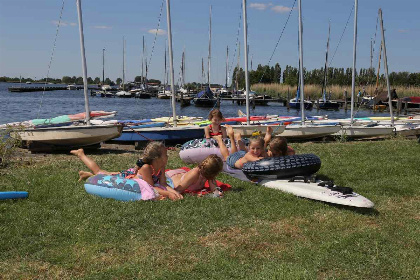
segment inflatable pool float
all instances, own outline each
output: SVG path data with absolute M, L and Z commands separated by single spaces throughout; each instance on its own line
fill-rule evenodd
M 257 161 L 250 162 L 246 162 L 243 166 L 242 170 L 248 178 L 257 179 L 276 179 L 289 178 L 295 176 L 307 176 L 315 173 L 321 168 L 321 161 L 319 157 L 313 154 L 302 154 L 298 155 L 265 158 Z
M 140 179 L 126 179 L 120 176 L 114 175 L 98 174 L 88 178 L 84 186 L 87 193 L 106 198 L 110 198 L 123 201 L 150 200 L 157 198 L 158 196 L 155 192 L 154 188 L 145 181 Z
M 223 159 L 223 158 L 220 152 L 219 146 L 216 140 L 212 138 L 210 139 L 203 138 L 191 140 L 182 145 L 181 149 L 179 154 L 181 159 L 186 163 L 198 163 L 204 160 L 208 156 L 212 154 L 216 154 L 218 156 Z M 230 139 L 226 138 L 228 139 L 224 139 L 224 142 L 229 151 L 231 150 L 231 146 Z M 245 137 L 243 140 L 246 146 L 250 142 Z
M 27 198 L 28 196 L 28 192 L 22 191 L 7 191 L 5 192 L 0 192 L 0 200 L 13 199 L 18 199 Z

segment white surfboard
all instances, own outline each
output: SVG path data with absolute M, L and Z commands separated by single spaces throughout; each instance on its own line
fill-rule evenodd
M 373 208 L 374 204 L 373 202 L 361 195 L 354 192 L 347 194 L 343 194 L 342 192 L 331 189 L 324 186 L 318 186 L 322 181 L 318 180 L 315 182 L 305 182 L 301 179 L 290 183 L 288 179 L 276 179 L 274 180 L 263 180 L 257 183 L 266 187 L 282 191 L 296 195 L 296 196 L 325 202 L 361 208 Z M 225 163 L 223 172 L 235 178 L 245 181 L 249 181 L 245 175 L 241 170 L 229 168 Z

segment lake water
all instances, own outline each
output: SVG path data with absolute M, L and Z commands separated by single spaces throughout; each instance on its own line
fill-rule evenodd
M 33 92 L 13 93 L 8 91 L 8 87 L 13 86 L 19 86 L 19 84 L 5 83 L 0 83 L 0 124 L 11 122 L 22 121 L 38 118 L 50 118 L 62 115 L 84 112 L 84 103 L 83 90 L 66 90 L 39 92 Z M 150 99 L 122 98 L 106 98 L 89 96 L 90 110 L 117 111 L 116 119 L 138 119 L 153 118 L 167 116 L 172 116 L 171 101 L 154 98 Z M 251 115 L 262 115 L 273 114 L 287 116 L 300 116 L 300 112 L 292 109 L 288 110 L 282 103 L 277 103 L 273 102 L 266 106 L 256 106 L 255 110 L 251 110 Z M 212 108 L 200 108 L 193 105 L 182 108 L 177 102 L 176 107 L 176 115 L 182 115 L 202 117 L 207 118 L 209 112 Z M 222 101 L 220 109 L 225 117 L 236 117 L 240 108 L 244 113 L 246 109 L 245 105 L 238 105 L 229 101 Z M 350 110 L 326 111 L 313 109 L 312 111 L 306 111 L 306 116 L 319 115 L 327 115 L 331 118 L 343 118 L 350 117 Z M 374 112 L 362 109 L 357 112 L 356 117 L 362 117 L 371 116 Z M 375 113 L 375 116 L 389 116 L 388 112 L 382 113 Z

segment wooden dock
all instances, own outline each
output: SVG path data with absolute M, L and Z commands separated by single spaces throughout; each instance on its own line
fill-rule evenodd
M 48 91 L 62 90 L 66 90 L 68 89 L 67 86 L 35 86 L 23 86 L 21 87 L 10 87 L 7 89 L 11 92 L 29 92 Z M 78 85 L 80 86 L 76 86 L 77 91 L 78 90 L 83 89 L 83 85 Z

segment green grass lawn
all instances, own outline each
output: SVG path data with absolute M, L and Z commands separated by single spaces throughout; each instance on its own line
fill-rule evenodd
M 291 144 L 300 153 L 315 153 L 322 159 L 322 169 L 317 173 L 332 178 L 337 184 L 350 187 L 375 203 L 374 211 L 360 210 L 299 198 L 289 194 L 240 181 L 221 174 L 218 179 L 232 185 L 233 189 L 221 199 L 188 196 L 182 201 L 151 201 L 123 202 L 95 197 L 86 193 L 82 183 L 77 182 L 77 171 L 85 167 L 76 157 L 64 155 L 48 155 L 41 161 L 17 159 L 5 169 L 0 169 L 0 190 L 22 190 L 30 192 L 27 200 L 0 201 L 0 279 L 221 279 L 420 279 L 419 243 L 420 197 L 420 145 L 414 140 L 391 139 L 386 141 L 333 143 L 313 143 Z M 139 153 L 97 153 L 91 156 L 106 170 L 118 171 L 134 165 Z M 170 153 L 169 168 L 185 166 L 178 157 L 176 150 Z

